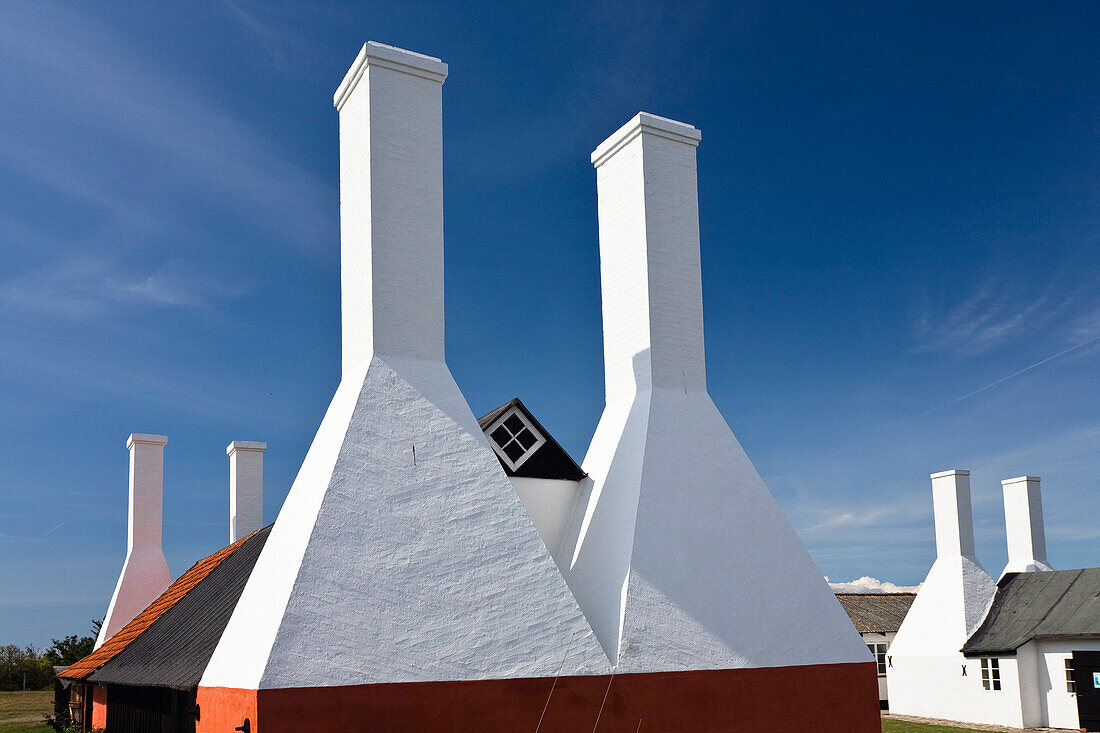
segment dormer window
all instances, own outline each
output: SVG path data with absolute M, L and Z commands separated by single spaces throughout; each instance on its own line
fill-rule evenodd
M 545 437 L 537 430 L 520 410 L 513 406 L 497 419 L 486 431 L 494 450 L 505 464 L 514 471 L 530 458 L 546 441 Z

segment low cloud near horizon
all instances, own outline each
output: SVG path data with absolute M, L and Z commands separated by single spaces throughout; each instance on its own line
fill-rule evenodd
M 888 593 L 917 592 L 921 586 L 900 586 L 888 581 L 884 581 L 868 576 L 864 576 L 856 580 L 848 582 L 833 582 L 826 576 L 826 580 L 834 592 L 863 593 Z

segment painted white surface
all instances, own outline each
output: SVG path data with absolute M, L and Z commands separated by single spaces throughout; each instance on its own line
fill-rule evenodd
M 589 480 L 577 481 L 531 478 L 512 476 L 509 480 L 556 563 L 560 566 L 568 562 L 568 549 L 563 550 L 563 544 L 574 510 L 584 491 L 584 486 Z
M 96 649 L 142 611 L 170 585 L 172 580 L 162 549 L 163 450 L 167 440 L 166 436 L 134 433 L 128 437 L 127 446 L 129 453 L 129 487 L 127 551 L 123 566 L 95 645 Z
M 869 661 L 871 655 L 706 392 L 695 153 L 701 135 L 692 126 L 641 113 L 597 148 L 592 157 L 597 171 L 607 404 L 583 465 L 592 480 L 569 532 L 566 578 L 608 656 L 622 673 Z
M 862 633 L 861 636 L 865 644 L 886 644 L 888 651 L 896 632 L 889 632 L 887 633 Z M 879 696 L 879 701 L 884 701 L 888 700 L 888 689 L 887 678 L 885 674 L 881 674 L 878 678 Z
M 987 722 L 1005 725 L 1019 725 L 1022 716 L 1015 659 L 1001 661 L 1002 691 L 987 691 L 982 688 L 979 660 L 964 658 L 960 649 L 983 619 L 997 586 L 975 557 L 969 475 L 968 471 L 952 470 L 931 475 L 937 551 L 937 557 L 903 622 L 890 649 L 891 664 L 887 669 L 891 712 L 902 714 L 975 721 L 980 714 Z M 961 675 L 964 664 L 968 675 Z
M 238 541 L 263 526 L 263 454 L 266 449 L 266 443 L 250 441 L 233 441 L 226 449 L 230 462 L 230 544 Z
M 1006 526 L 1008 561 L 1002 574 L 1013 572 L 1049 571 L 1053 569 L 1047 560 L 1045 533 L 1039 477 L 1024 476 L 1002 481 Z
M 437 60 L 368 43 L 336 95 L 341 127 L 342 297 L 344 352 L 342 380 L 201 682 L 203 686 L 260 688 L 544 676 L 604 672 L 609 668 L 596 639 L 451 376 L 443 358 L 443 294 L 441 86 L 447 67 Z
M 1080 727 L 1076 696 L 1068 691 L 1065 682 L 1065 660 L 1072 658 L 1072 651 L 1100 651 L 1100 640 L 1060 640 L 1056 641 L 1032 641 L 1026 646 L 1035 648 L 1038 668 L 1037 675 L 1037 694 L 1039 701 L 1041 720 L 1040 724 L 1048 727 L 1076 729 Z
M 893 666 L 888 669 L 891 713 L 924 716 L 964 722 L 1020 727 L 1024 724 L 1018 661 L 1015 657 L 999 657 L 1002 690 L 985 690 L 982 685 L 980 659 L 964 657 L 899 655 L 896 651 L 892 654 Z M 960 672 L 964 664 L 967 672 L 966 677 Z M 901 638 L 900 631 L 895 647 Z

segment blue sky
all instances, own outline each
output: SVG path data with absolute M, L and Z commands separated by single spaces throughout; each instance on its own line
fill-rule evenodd
M 191 4 L 14 2 L 0 3 L 0 593 L 0 643 L 45 643 L 102 617 L 125 552 L 128 433 L 167 433 L 164 548 L 174 576 L 227 540 L 229 440 L 266 440 L 266 518 L 273 521 L 339 378 L 337 116 L 330 97 L 365 39 L 436 55 L 451 64 L 444 90 L 448 362 L 478 415 L 518 394 L 575 457 L 582 457 L 603 405 L 595 182 L 589 151 L 640 109 L 692 123 L 703 130 L 699 174 L 709 381 L 713 397 L 821 568 L 834 581 L 868 575 L 902 584 L 919 583 L 934 557 L 928 473 L 952 467 L 971 468 L 979 557 L 996 574 L 1006 559 L 999 479 L 1028 473 L 1042 476 L 1050 559 L 1059 568 L 1100 565 L 1100 45 L 1098 4 L 810 3 L 529 4 L 317 3 L 196 0 Z

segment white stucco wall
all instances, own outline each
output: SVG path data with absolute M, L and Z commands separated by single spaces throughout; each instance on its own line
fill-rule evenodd
M 1034 648 L 1037 662 L 1037 690 L 1041 719 L 1040 725 L 1057 728 L 1077 729 L 1080 727 L 1076 696 L 1068 691 L 1065 682 L 1065 660 L 1072 658 L 1072 651 L 1100 651 L 1100 640 L 1062 640 L 1032 642 L 1025 646 Z

